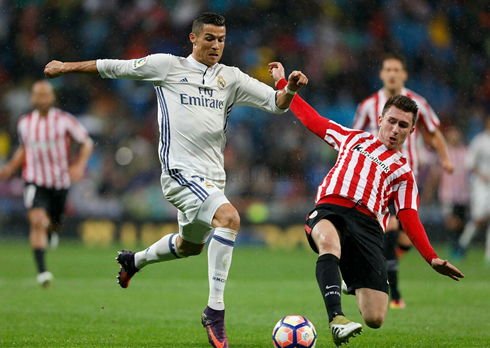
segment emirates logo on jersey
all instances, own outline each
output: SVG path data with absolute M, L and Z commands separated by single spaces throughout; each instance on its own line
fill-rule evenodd
M 388 173 L 390 169 L 390 166 L 386 164 L 381 160 L 377 157 L 367 151 L 359 144 L 358 144 L 351 148 L 353 149 L 350 150 L 357 151 L 372 161 L 376 164 L 386 173 Z

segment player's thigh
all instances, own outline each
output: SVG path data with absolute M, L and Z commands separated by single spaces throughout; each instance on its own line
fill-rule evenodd
M 332 254 L 340 258 L 341 256 L 341 252 L 340 233 L 336 228 L 333 223 L 326 218 L 319 220 L 313 228 L 311 232 L 311 236 L 317 247 L 320 255 L 327 254 Z
M 358 307 L 362 315 L 364 320 L 369 327 L 374 328 L 379 328 L 383 323 L 386 315 L 388 303 L 389 298 L 387 293 L 385 292 L 368 288 L 358 288 L 355 292 Z
M 178 216 L 179 231 L 179 235 L 182 241 L 182 248 L 185 248 L 187 250 L 198 250 L 200 245 L 204 246 L 205 242 L 206 243 L 213 231 L 213 227 L 208 224 L 201 223 L 194 220 L 190 221 L 185 214 L 179 211 Z
M 162 173 L 161 180 L 163 194 L 167 200 L 178 209 L 181 213 L 185 215 L 185 220 L 189 222 L 198 222 L 207 224 L 210 226 L 215 213 L 220 204 L 229 203 L 223 193 L 224 183 L 221 188 L 220 185 L 191 172 L 178 170 L 170 170 Z
M 50 201 L 50 197 L 47 189 L 28 183 L 24 189 L 24 204 L 27 210 L 27 216 L 31 225 L 35 227 L 42 227 L 48 228 L 50 221 L 49 215 Z
M 41 228 L 43 229 L 47 229 L 50 223 L 50 220 L 45 208 L 41 207 L 35 207 L 29 210 L 28 209 L 27 215 L 29 222 L 31 226 L 37 229 Z

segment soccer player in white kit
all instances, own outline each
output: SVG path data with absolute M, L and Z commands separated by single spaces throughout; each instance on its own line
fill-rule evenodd
M 471 174 L 471 195 L 470 199 L 471 215 L 471 219 L 465 226 L 465 228 L 458 242 L 461 253 L 464 255 L 476 232 L 481 229 L 487 224 L 485 262 L 490 265 L 490 169 L 490 113 L 485 120 L 485 129 L 474 137 L 469 146 L 466 159 L 466 166 Z
M 354 129 L 366 129 L 374 135 L 378 135 L 378 128 L 377 121 L 388 98 L 395 95 L 406 95 L 415 101 L 419 109 L 418 120 L 414 132 L 410 135 L 402 146 L 401 151 L 406 157 L 415 176 L 417 178 L 419 162 L 419 154 L 417 141 L 419 132 L 419 125 L 422 124 L 426 130 L 424 138 L 430 146 L 434 148 L 440 157 L 443 168 L 449 173 L 453 172 L 454 166 L 449 156 L 445 139 L 439 128 L 440 122 L 435 112 L 424 98 L 404 86 L 408 75 L 403 57 L 397 54 L 388 54 L 383 58 L 380 73 L 380 78 L 383 83 L 383 88 L 360 103 L 357 109 L 353 125 Z M 406 250 L 411 246 L 396 217 L 392 216 L 385 235 L 385 255 L 387 262 L 391 299 L 390 308 L 397 309 L 406 308 L 398 287 L 398 260 L 396 250 L 399 238 L 403 242 L 401 246 Z
M 123 288 L 127 287 L 132 276 L 147 264 L 183 258 L 201 253 L 214 228 L 214 234 L 208 248 L 208 266 L 210 291 L 208 305 L 202 316 L 203 326 L 207 329 L 208 339 L 212 347 L 229 347 L 224 324 L 224 305 L 223 296 L 230 266 L 235 239 L 240 225 L 239 215 L 223 193 L 226 181 L 223 153 L 226 143 L 227 121 L 233 106 L 243 105 L 255 107 L 273 113 L 280 114 L 286 111 L 296 90 L 307 83 L 307 78 L 300 72 L 293 72 L 289 78 L 289 90 L 279 92 L 241 72 L 238 68 L 226 66 L 218 63 L 223 52 L 226 32 L 224 18 L 218 14 L 203 13 L 194 20 L 190 40 L 193 46 L 192 54 L 185 58 L 166 54 L 157 54 L 134 60 L 102 60 L 74 63 L 50 62 L 45 69 L 46 76 L 55 77 L 71 72 L 98 74 L 104 78 L 128 78 L 153 82 L 158 100 L 158 116 L 160 136 L 159 153 L 162 169 L 161 183 L 165 198 L 178 209 L 179 233 L 167 235 L 145 250 L 134 254 L 125 250 L 121 251 L 117 259 L 121 266 L 119 282 Z
M 347 128 L 320 115 L 297 94 L 291 105 L 291 110 L 301 123 L 339 153 L 335 164 L 318 187 L 315 199 L 315 208 L 306 216 L 305 231 L 310 246 L 319 256 L 316 263 L 316 277 L 325 304 L 334 343 L 338 346 L 348 343 L 350 338 L 362 332 L 362 325 L 347 319 L 342 311 L 341 300 L 341 272 L 350 293 L 356 296 L 358 306 L 365 323 L 373 329 L 381 327 L 385 319 L 388 303 L 387 269 L 383 253 L 383 236 L 390 216 L 389 205 L 394 205 L 396 214 L 416 248 L 434 270 L 455 280 L 465 276 L 446 260 L 440 259 L 431 246 L 418 216 L 418 188 L 407 160 L 400 150 L 407 137 L 414 131 L 418 109 L 415 102 L 406 96 L 400 95 L 389 97 L 378 119 L 379 133 L 378 137 L 364 131 Z M 287 85 L 282 65 L 277 62 L 271 62 L 269 70 L 279 90 Z
M 21 117 L 18 122 L 19 146 L 11 159 L 0 171 L 0 179 L 8 179 L 18 168 L 23 167 L 22 177 L 25 182 L 24 201 L 30 226 L 29 239 L 38 271 L 37 278 L 38 283 L 43 286 L 48 286 L 53 278 L 52 273 L 47 270 L 45 263 L 45 253 L 48 243 L 48 232 L 55 233 L 59 232 L 64 211 L 67 192 L 72 182 L 79 181 L 83 176 L 87 162 L 93 150 L 93 143 L 86 130 L 72 115 L 52 106 L 55 102 L 55 95 L 50 82 L 44 80 L 33 83 L 31 100 L 35 110 Z M 76 162 L 70 164 L 68 147 L 71 139 L 82 145 Z

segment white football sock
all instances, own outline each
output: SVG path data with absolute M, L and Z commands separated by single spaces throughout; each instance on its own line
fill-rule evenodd
M 466 225 L 462 234 L 460 237 L 458 242 L 461 247 L 466 250 L 471 242 L 476 232 L 476 225 L 473 221 L 469 221 Z
M 136 268 L 140 269 L 144 267 L 149 264 L 166 261 L 172 260 L 185 257 L 178 252 L 176 245 L 176 240 L 178 236 L 178 232 L 173 234 L 165 235 L 165 236 L 145 250 L 135 253 L 135 264 Z
M 210 289 L 208 304 L 209 307 L 215 310 L 224 310 L 224 291 L 232 259 L 232 255 L 236 237 L 238 232 L 230 229 L 219 227 L 215 229 L 214 234 L 208 248 L 208 274 Z

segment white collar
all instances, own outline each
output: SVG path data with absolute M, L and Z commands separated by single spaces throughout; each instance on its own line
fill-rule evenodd
M 198 69 L 204 72 L 209 69 L 214 69 L 214 67 L 216 67 L 218 63 L 215 64 L 211 67 L 206 66 L 206 65 L 199 62 L 190 54 L 186 59 L 188 60 L 193 67 Z

